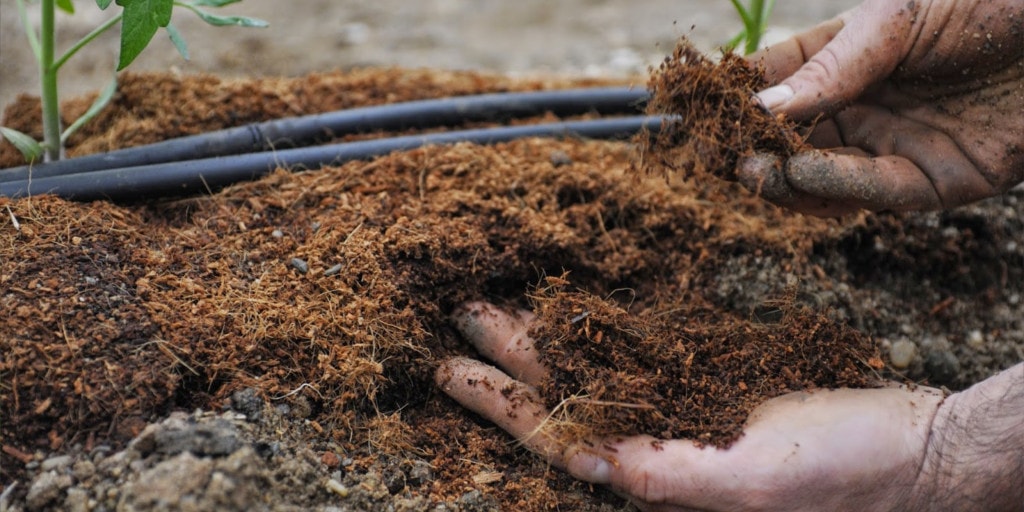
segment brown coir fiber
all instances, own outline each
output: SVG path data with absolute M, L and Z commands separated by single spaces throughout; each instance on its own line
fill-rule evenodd
M 743 257 L 786 262 L 786 273 L 810 280 L 813 247 L 842 234 L 837 224 L 785 214 L 730 184 L 710 189 L 700 181 L 673 182 L 630 174 L 635 148 L 616 142 L 530 139 L 492 146 L 429 147 L 299 174 L 286 170 L 206 196 L 133 205 L 70 202 L 51 197 L 0 200 L 0 382 L 3 479 L 18 479 L 36 452 L 57 453 L 74 447 L 118 446 L 169 410 L 221 409 L 236 391 L 251 388 L 275 407 L 289 406 L 304 444 L 353 458 L 352 471 L 368 467 L 383 453 L 425 458 L 438 478 L 410 491 L 451 500 L 474 488 L 499 496 L 502 507 L 528 510 L 567 507 L 589 490 L 524 453 L 505 437 L 440 394 L 431 379 L 438 360 L 474 353 L 449 324 L 448 315 L 462 301 L 485 298 L 519 307 L 531 307 L 527 294 L 542 277 L 567 274 L 565 289 L 531 292 L 551 341 L 547 349 L 595 372 L 615 371 L 619 382 L 651 382 L 651 391 L 707 409 L 673 430 L 658 416 L 637 414 L 635 431 L 690 436 L 721 445 L 734 437 L 745 411 L 762 399 L 797 389 L 852 381 L 862 340 L 814 314 L 797 309 L 779 323 L 760 326 L 747 318 L 748 311 L 713 299 L 729 265 Z M 264 81 L 154 75 L 130 76 L 104 118 L 71 142 L 73 154 L 159 139 L 161 126 L 171 135 L 219 128 L 230 122 L 447 94 L 581 85 L 585 82 L 522 82 L 468 73 L 367 71 Z M 31 133 L 34 99 L 9 106 L 7 124 Z M 669 388 L 660 376 L 691 356 L 689 387 Z M 600 392 L 583 381 L 564 380 L 553 399 Z M 761 381 L 739 369 L 765 361 L 777 364 L 775 378 Z M 623 352 L 648 347 L 663 351 L 661 337 L 682 348 L 631 359 Z M 475 481 L 482 467 L 505 471 L 500 487 Z M 652 395 L 617 396 L 605 393 L 601 400 L 660 405 Z M 717 394 L 743 399 L 722 415 L 711 415 Z M 139 138 L 117 138 L 99 127 L 124 133 L 137 125 Z M 2 146 L 4 163 L 17 164 L 13 148 Z M 817 333 L 791 341 L 799 325 Z M 172 122 L 185 102 L 192 106 L 179 123 Z M 601 346 L 586 347 L 601 332 Z
M 754 101 L 754 93 L 766 86 L 762 70 L 733 53 L 725 53 L 717 63 L 701 53 L 686 39 L 682 37 L 671 56 L 666 58 L 651 74 L 648 84 L 652 97 L 647 107 L 648 113 L 673 116 L 663 124 L 660 132 L 652 137 L 644 135 L 638 138 L 642 153 L 642 167 L 653 172 L 680 173 L 685 177 L 708 174 L 731 181 L 736 180 L 736 164 L 740 158 L 760 151 L 774 154 L 784 159 L 805 145 L 793 122 L 781 116 L 774 116 Z
M 742 434 L 743 424 L 751 410 L 772 395 L 815 388 L 864 387 L 872 385 L 868 374 L 883 367 L 871 340 L 851 328 L 832 322 L 820 313 L 792 302 L 792 297 L 780 299 L 761 319 L 750 320 L 694 302 L 667 301 L 657 307 L 631 310 L 615 301 L 571 289 L 565 278 L 550 278 L 531 296 L 541 323 L 534 331 L 542 361 L 551 369 L 551 377 L 540 390 L 552 412 L 549 426 L 565 437 L 580 439 L 607 436 L 646 434 L 662 439 L 688 439 L 725 448 Z

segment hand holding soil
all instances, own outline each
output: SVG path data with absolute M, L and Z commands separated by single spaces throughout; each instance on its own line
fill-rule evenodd
M 1019 365 L 947 400 L 936 388 L 897 386 L 865 390 L 842 389 L 792 393 L 770 400 L 754 411 L 746 425 L 744 436 L 726 451 L 699 447 L 690 440 L 661 441 L 649 436 L 613 437 L 575 442 L 566 440 L 549 427 L 555 416 L 546 409 L 537 391 L 548 371 L 538 360 L 534 342 L 528 335 L 532 316 L 529 312 L 507 313 L 487 303 L 470 303 L 455 312 L 455 325 L 480 353 L 500 366 L 504 371 L 472 359 L 457 357 L 443 363 L 435 375 L 438 385 L 461 404 L 493 422 L 554 465 L 587 482 L 609 485 L 644 510 L 920 510 L 949 507 L 959 509 L 994 487 L 1007 486 L 1003 496 L 984 500 L 983 509 L 1012 509 L 1019 493 L 1008 487 L 1010 479 L 993 476 L 1012 474 L 1014 422 L 1019 421 L 1024 365 Z M 978 445 L 988 450 L 984 471 L 977 473 Z M 1002 458 L 990 451 L 1001 446 Z
M 1024 5 L 1015 0 L 983 1 L 912 1 L 870 0 L 834 19 L 752 56 L 750 60 L 763 63 L 770 87 L 757 96 L 774 113 L 815 124 L 807 140 L 815 149 L 801 152 L 785 161 L 762 153 L 742 161 L 738 170 L 740 182 L 777 204 L 820 216 L 840 215 L 861 209 L 906 211 L 948 208 L 1000 194 L 1024 179 Z

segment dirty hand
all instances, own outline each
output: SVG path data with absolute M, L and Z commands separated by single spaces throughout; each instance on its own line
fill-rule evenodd
M 949 208 L 1002 193 L 1024 179 L 1024 3 L 1019 0 L 866 0 L 863 4 L 808 31 L 751 56 L 751 62 L 762 62 L 771 87 L 757 94 L 761 103 L 774 113 L 816 123 L 807 141 L 815 148 L 782 161 L 772 155 L 757 155 L 740 162 L 738 171 L 743 184 L 779 205 L 821 216 L 837 216 L 860 209 L 905 211 Z
M 918 473 L 923 464 L 930 427 L 943 398 L 937 390 L 919 387 L 912 391 L 902 387 L 865 390 L 822 390 L 811 393 L 794 393 L 771 400 L 754 411 L 741 438 L 728 449 L 700 448 L 688 440 L 674 440 L 655 443 L 651 436 L 593 439 L 586 443 L 569 443 L 542 429 L 547 413 L 533 386 L 543 380 L 548 372 L 537 359 L 537 352 L 527 334 L 532 315 L 524 311 L 512 316 L 487 303 L 468 303 L 454 313 L 455 325 L 480 353 L 505 371 L 468 358 L 450 358 L 436 372 L 437 384 L 458 402 L 500 426 L 528 447 L 577 478 L 597 484 L 606 484 L 645 510 L 916 510 Z

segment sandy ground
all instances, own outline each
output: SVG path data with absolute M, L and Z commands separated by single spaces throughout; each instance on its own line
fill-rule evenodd
M 518 74 L 557 73 L 607 76 L 641 73 L 671 50 L 677 37 L 685 34 L 705 51 L 711 51 L 740 30 L 739 21 L 727 0 L 646 1 L 608 0 L 519 1 L 485 0 L 366 1 L 308 0 L 284 3 L 278 0 L 247 0 L 224 9 L 223 13 L 251 15 L 271 22 L 267 29 L 217 28 L 206 25 L 188 11 L 176 12 L 173 21 L 190 45 L 191 61 L 183 61 L 164 34 L 159 33 L 131 70 L 179 70 L 186 73 L 202 71 L 231 76 L 297 75 L 366 65 L 491 70 Z M 18 19 L 15 0 L 1 0 L 0 13 L 0 104 L 8 105 L 18 93 L 37 94 L 38 74 Z M 113 30 L 80 52 L 60 75 L 62 87 L 69 95 L 102 88 L 111 78 L 118 47 L 118 34 Z M 857 4 L 854 0 L 780 1 L 772 19 L 768 41 L 781 39 Z M 58 49 L 65 49 L 111 15 L 96 8 L 95 2 L 78 0 L 76 15 L 58 14 L 59 38 Z M 38 24 L 38 14 L 31 12 L 32 20 Z

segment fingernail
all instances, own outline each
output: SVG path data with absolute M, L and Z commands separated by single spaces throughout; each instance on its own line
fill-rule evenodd
M 608 460 L 601 456 L 587 453 L 578 453 L 568 461 L 568 469 L 570 473 L 591 483 L 606 484 L 610 482 L 611 478 L 612 465 Z
M 483 308 L 482 304 L 474 302 L 462 305 L 453 313 L 452 318 L 457 329 L 466 339 L 475 344 L 482 334 L 483 328 L 479 320 Z
M 595 463 L 591 474 L 596 482 L 610 482 L 611 478 L 611 465 L 608 461 L 601 457 L 597 457 L 597 461 Z
M 765 108 L 771 111 L 784 104 L 790 100 L 794 95 L 793 89 L 787 85 L 781 84 L 764 90 L 756 94 L 757 98 Z

